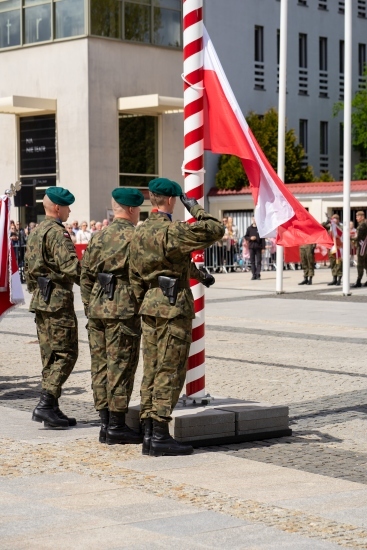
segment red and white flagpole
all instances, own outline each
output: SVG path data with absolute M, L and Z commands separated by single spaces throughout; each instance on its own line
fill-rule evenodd
M 183 174 L 185 178 L 185 193 L 190 197 L 195 198 L 202 206 L 204 202 L 204 143 L 203 98 L 203 0 L 183 0 L 183 34 L 184 68 L 183 78 L 184 82 L 184 155 Z M 190 349 L 186 382 L 186 395 L 192 398 L 198 398 L 205 397 L 205 305 L 204 286 L 195 280 L 191 280 L 190 283 L 194 298 L 195 316 L 192 327 L 192 344 Z M 197 251 L 192 255 L 196 265 L 203 264 L 203 251 Z M 196 221 L 187 213 L 186 218 L 188 222 Z

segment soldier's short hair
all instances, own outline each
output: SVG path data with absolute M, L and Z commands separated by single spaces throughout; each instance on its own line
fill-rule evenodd
M 356 216 L 361 216 L 365 217 L 365 215 L 364 211 L 357 211 Z
M 149 193 L 149 197 L 152 204 L 158 206 L 162 206 L 166 202 L 168 197 L 163 195 L 159 195 L 151 192 L 150 190 Z

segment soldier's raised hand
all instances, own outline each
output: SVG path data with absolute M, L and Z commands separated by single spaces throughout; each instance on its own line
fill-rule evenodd
M 198 203 L 196 199 L 187 197 L 187 196 L 184 192 L 180 197 L 181 201 L 184 205 L 186 209 L 190 212 L 191 212 L 191 210 L 194 206 L 198 205 Z

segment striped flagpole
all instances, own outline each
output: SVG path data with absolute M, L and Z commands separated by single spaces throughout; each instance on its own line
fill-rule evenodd
M 203 0 L 183 0 L 183 24 L 184 70 L 183 76 L 184 84 L 184 158 L 183 173 L 185 177 L 185 193 L 203 205 L 204 197 L 204 145 L 203 138 L 204 134 L 203 119 Z M 194 298 L 195 317 L 192 328 L 192 344 L 190 349 L 186 382 L 186 394 L 192 398 L 205 397 L 205 308 L 204 286 L 194 279 L 190 283 Z M 197 265 L 203 263 L 203 250 L 193 253 L 193 259 Z M 188 212 L 186 216 L 187 221 L 191 222 L 195 221 Z

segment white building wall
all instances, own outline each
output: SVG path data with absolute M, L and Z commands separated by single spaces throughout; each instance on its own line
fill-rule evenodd
M 89 161 L 88 108 L 88 90 L 87 71 L 88 67 L 87 40 L 81 39 L 0 52 L 0 98 L 14 95 L 57 99 L 57 111 L 56 115 L 59 163 L 59 184 L 69 189 L 76 197 L 70 218 L 80 219 L 89 215 Z M 14 156 L 18 144 L 13 130 L 9 136 L 1 124 L 0 139 L 0 164 L 7 166 L 7 178 L 14 178 Z M 10 130 L 14 125 L 15 115 L 2 115 L 1 120 Z M 8 140 L 12 145 L 5 145 Z

